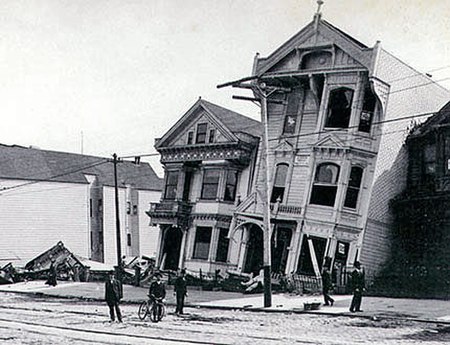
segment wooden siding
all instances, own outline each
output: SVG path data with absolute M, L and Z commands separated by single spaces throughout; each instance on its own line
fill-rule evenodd
M 89 239 L 89 185 L 85 184 L 46 182 L 37 182 L 20 188 L 2 191 L 0 195 L 0 231 L 2 235 L 2 241 L 0 241 L 0 253 L 10 253 L 16 255 L 18 260 L 10 260 L 16 265 L 22 265 L 53 246 L 61 240 L 67 248 L 76 254 L 87 258 L 90 250 Z M 24 184 L 28 181 L 8 180 L 0 180 L 0 187 L 6 187 Z
M 148 216 L 145 212 L 149 210 L 149 206 L 151 202 L 160 202 L 161 192 L 143 191 L 138 191 L 138 206 L 139 228 L 139 254 L 144 255 L 150 257 L 156 257 L 157 247 L 157 243 L 160 230 L 158 226 L 150 226 L 150 220 Z

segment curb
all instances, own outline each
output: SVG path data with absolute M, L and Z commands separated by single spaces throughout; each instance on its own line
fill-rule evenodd
M 433 319 L 426 319 L 407 317 L 383 316 L 362 314 L 356 314 L 348 312 L 342 313 L 321 312 L 301 310 L 299 309 L 268 309 L 261 307 L 243 307 L 221 306 L 194 304 L 188 303 L 184 306 L 188 308 L 203 309 L 222 310 L 243 311 L 261 313 L 259 312 L 268 313 L 293 314 L 322 315 L 336 317 L 344 317 L 358 319 L 363 319 L 375 321 L 390 320 L 398 320 L 423 323 L 427 323 L 445 325 L 450 325 L 450 321 L 443 320 L 441 321 Z M 63 295 L 51 294 L 40 292 L 14 291 L 8 291 L 0 290 L 0 293 L 7 293 L 27 295 L 32 296 L 77 300 L 89 301 L 104 302 L 104 299 L 70 295 Z M 142 303 L 142 300 L 136 301 L 124 299 L 121 304 L 136 305 Z M 166 303 L 167 306 L 175 307 L 176 303 Z

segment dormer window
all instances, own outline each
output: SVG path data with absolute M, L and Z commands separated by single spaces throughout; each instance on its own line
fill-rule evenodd
M 349 126 L 350 119 L 352 107 L 353 95 L 354 91 L 350 89 L 346 88 L 338 88 L 330 92 L 326 122 L 324 127 L 331 128 L 348 128 Z
M 197 125 L 196 142 L 196 144 L 202 144 L 206 143 L 207 127 L 207 123 L 201 123 Z

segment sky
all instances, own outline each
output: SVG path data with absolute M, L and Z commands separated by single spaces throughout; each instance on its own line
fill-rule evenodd
M 310 22 L 317 8 L 316 0 L 1 0 L 0 5 L 0 144 L 32 146 L 44 149 L 109 157 L 114 153 L 124 156 L 154 153 L 154 139 L 162 136 L 200 97 L 258 120 L 260 110 L 252 103 L 232 99 L 232 94 L 247 95 L 245 90 L 215 87 L 219 84 L 251 75 L 254 56 L 258 51 L 261 57 L 267 56 Z M 384 48 L 421 72 L 428 72 L 445 87 L 450 87 L 450 2 L 438 0 L 325 0 L 322 9 L 322 17 L 371 48 L 379 40 Z M 162 171 L 157 156 L 147 159 L 161 177 Z

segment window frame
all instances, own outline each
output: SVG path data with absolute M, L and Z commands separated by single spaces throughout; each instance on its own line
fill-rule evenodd
M 229 244 L 230 240 L 228 237 L 229 229 L 227 228 L 218 228 L 217 231 L 218 231 L 217 240 L 217 246 L 215 256 L 215 261 L 217 262 L 226 263 L 228 259 Z
M 350 174 L 348 180 L 347 187 L 345 195 L 343 207 L 349 209 L 356 210 L 358 207 L 361 191 L 363 183 L 364 173 L 365 168 L 358 165 L 353 165 L 350 170 Z M 352 181 L 352 172 L 357 169 L 360 171 L 359 181 L 358 186 L 354 185 L 351 185 Z M 353 192 L 356 192 L 356 197 L 353 197 L 354 199 L 354 206 L 352 206 L 353 204 L 349 206 L 348 204 L 352 198 L 351 194 L 349 194 Z
M 322 162 L 316 166 L 315 172 L 314 179 L 312 183 L 310 199 L 309 200 L 309 204 L 314 205 L 330 207 L 335 207 L 338 192 L 340 172 L 340 167 L 338 164 L 331 162 Z M 327 166 L 337 168 L 337 173 L 333 174 L 331 170 L 332 175 L 331 177 L 335 182 L 320 181 L 319 178 L 324 177 L 320 175 L 320 169 Z M 321 202 L 320 198 L 326 193 L 333 194 L 333 202 Z
M 196 226 L 196 228 L 193 248 L 192 259 L 203 260 L 208 260 L 211 248 L 211 244 L 213 228 L 209 226 Z M 200 241 L 200 236 L 205 236 L 205 239 L 208 238 L 208 241 Z M 202 234 L 203 231 L 209 231 L 209 234 L 205 235 Z M 201 247 L 202 244 L 205 245 L 205 249 Z
M 353 109 L 353 105 L 355 100 L 355 90 L 352 88 L 344 86 L 342 86 L 331 89 L 328 94 L 328 102 L 326 110 L 326 116 L 324 124 L 324 128 L 328 128 L 333 129 L 335 128 L 340 129 L 348 129 L 350 126 Z M 332 111 L 339 111 L 339 109 L 342 113 L 345 109 L 340 109 L 336 106 L 331 109 L 332 102 L 338 105 L 338 101 L 333 99 L 334 95 L 340 92 L 348 92 L 349 90 L 351 93 L 351 98 L 349 104 L 345 110 L 348 114 L 346 124 L 337 126 L 334 122 L 337 122 L 337 120 L 330 120 L 335 118 L 340 119 L 342 116 L 342 114 L 331 114 Z M 328 122 L 332 122 L 331 124 Z
M 284 200 L 286 189 L 286 185 L 288 177 L 289 171 L 289 165 L 290 164 L 283 162 L 276 164 L 276 167 L 273 179 L 272 189 L 271 193 L 270 202 L 273 203 L 277 202 L 279 196 L 280 198 L 281 196 L 281 204 Z M 278 174 L 280 171 L 281 166 L 282 167 L 286 169 L 284 177 L 284 183 L 282 184 L 278 184 Z
M 166 176 L 164 190 L 164 199 L 167 200 L 175 200 L 177 197 L 178 184 L 179 176 L 179 171 L 177 170 L 171 170 L 166 172 Z M 171 181 L 171 176 L 175 176 L 174 181 Z M 169 187 L 172 187 L 173 189 L 169 191 Z M 171 193 L 169 198 L 169 192 Z M 168 183 L 170 182 L 175 182 L 173 183 Z
M 199 123 L 197 124 L 196 133 L 196 137 L 195 144 L 205 144 L 206 142 L 208 130 L 208 123 Z M 200 128 L 202 128 L 202 130 L 204 126 L 204 130 L 200 131 Z
M 225 171 L 225 179 L 224 183 L 223 200 L 225 201 L 234 202 L 236 198 L 239 179 L 239 172 L 236 170 L 229 169 Z M 228 188 L 229 186 L 233 186 L 233 191 L 232 196 L 228 197 L 227 198 L 227 194 Z M 234 174 L 234 185 L 231 183 L 229 183 L 229 176 Z
M 220 181 L 222 173 L 222 169 L 205 169 L 203 172 L 202 184 L 200 198 L 202 200 L 217 200 L 219 197 L 219 193 Z M 212 195 L 205 196 L 205 186 L 212 186 L 215 185 L 215 195 L 213 198 Z M 209 178 L 208 177 L 207 175 L 213 173 L 213 172 L 218 174 L 217 179 L 217 181 L 211 182 L 205 182 L 205 179 Z

